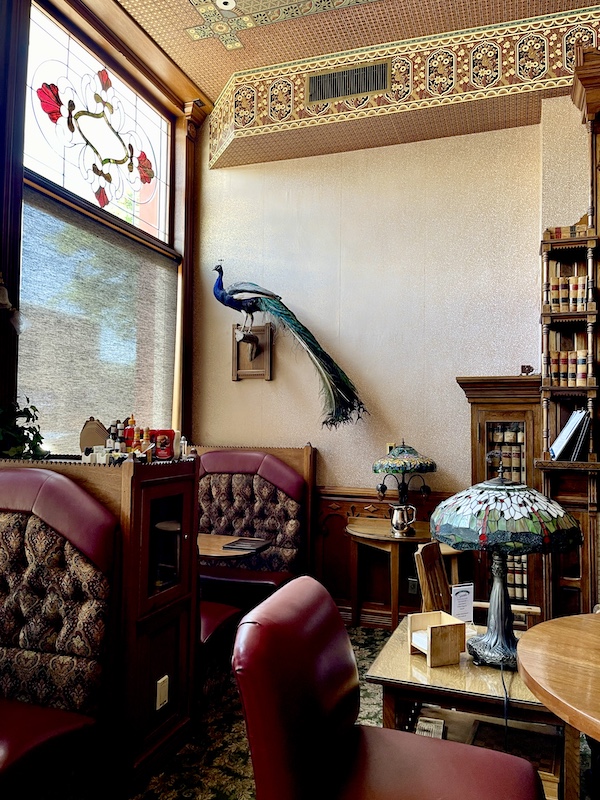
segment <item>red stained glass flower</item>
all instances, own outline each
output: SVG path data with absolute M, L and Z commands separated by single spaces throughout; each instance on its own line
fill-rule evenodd
M 141 182 L 146 184 L 150 183 L 155 176 L 150 160 L 147 157 L 144 151 L 141 151 L 138 158 L 138 169 L 140 176 Z
M 479 536 L 479 541 L 482 543 L 486 543 L 487 541 L 487 535 L 484 533 L 480 533 Z
M 52 122 L 56 124 L 61 115 L 61 110 L 62 102 L 59 95 L 58 87 L 54 84 L 43 83 L 41 88 L 37 89 L 37 95 L 40 101 L 42 109 L 49 117 Z
M 95 191 L 95 195 L 99 204 L 103 209 L 109 202 L 109 200 L 104 187 L 100 187 L 99 189 Z
M 99 77 L 103 92 L 106 91 L 112 87 L 112 83 L 110 79 L 107 71 L 105 69 L 98 71 L 98 77 Z

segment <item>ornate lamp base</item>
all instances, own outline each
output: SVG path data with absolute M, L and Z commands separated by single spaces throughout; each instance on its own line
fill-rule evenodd
M 484 635 L 473 637 L 467 641 L 467 649 L 473 658 L 473 664 L 497 667 L 501 667 L 514 670 L 518 669 L 517 668 L 516 639 L 513 648 L 510 643 L 503 641 L 498 641 L 484 633 Z
M 517 666 L 517 641 L 513 631 L 513 615 L 510 605 L 510 600 L 506 583 L 507 561 L 506 554 L 493 552 L 492 568 L 493 582 L 491 591 L 486 634 L 470 638 L 467 643 L 467 650 L 472 656 L 475 664 L 511 669 L 515 670 Z

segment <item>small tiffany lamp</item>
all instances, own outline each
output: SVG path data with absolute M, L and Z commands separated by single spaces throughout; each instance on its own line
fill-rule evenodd
M 501 468 L 499 477 L 475 485 L 458 493 L 439 504 L 431 515 L 430 526 L 432 537 L 458 550 L 484 550 L 492 554 L 492 581 L 486 633 L 467 640 L 467 649 L 476 664 L 516 669 L 517 642 L 513 630 L 513 619 L 506 579 L 508 554 L 515 555 L 563 550 L 581 543 L 582 535 L 578 522 L 556 502 L 524 484 L 502 479 Z
M 403 504 L 407 503 L 409 486 L 414 477 L 419 477 L 422 481 L 420 489 L 422 494 L 428 495 L 430 490 L 421 474 L 436 471 L 436 464 L 432 459 L 421 455 L 413 448 L 406 445 L 403 440 L 402 445 L 394 448 L 387 455 L 377 460 L 373 465 L 373 472 L 378 473 L 386 473 L 382 481 L 375 488 L 382 499 L 387 491 L 386 480 L 390 474 L 395 478 L 398 488 L 398 503 Z M 401 480 L 396 476 L 401 474 Z M 407 481 L 406 475 L 411 475 Z

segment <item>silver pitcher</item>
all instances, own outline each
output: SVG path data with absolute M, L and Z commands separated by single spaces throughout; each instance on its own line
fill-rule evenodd
M 414 535 L 415 531 L 411 524 L 416 518 L 417 512 L 415 507 L 411 505 L 389 504 L 392 510 L 391 521 L 391 531 L 394 537 L 410 536 Z

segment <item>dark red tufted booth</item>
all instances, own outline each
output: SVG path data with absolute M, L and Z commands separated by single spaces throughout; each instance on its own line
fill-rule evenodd
M 303 569 L 307 555 L 307 488 L 305 478 L 282 460 L 271 454 L 259 451 L 236 449 L 223 449 L 203 453 L 200 457 L 199 512 L 199 533 L 250 536 L 268 540 L 269 546 L 265 550 L 232 564 L 231 560 L 199 560 L 200 585 L 203 599 L 230 603 L 248 609 Z
M 110 596 L 116 519 L 104 506 L 69 478 L 49 470 L 30 468 L 8 468 L 0 471 L 0 786 L 5 787 L 15 780 L 14 774 L 24 762 L 30 768 L 36 757 L 58 741 L 71 742 L 96 725 L 103 696 L 107 632 L 110 616 Z M 34 776 L 31 769 L 27 781 Z

